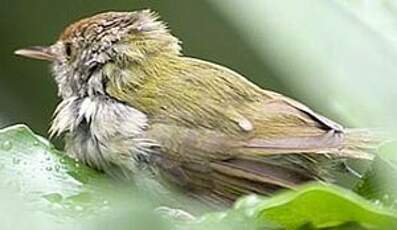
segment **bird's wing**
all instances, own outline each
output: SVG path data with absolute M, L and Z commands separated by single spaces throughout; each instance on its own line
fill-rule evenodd
M 281 115 L 285 121 L 281 123 L 271 122 L 263 129 L 255 130 L 255 126 L 259 121 L 254 121 L 252 131 L 242 130 L 240 135 L 231 135 L 212 130 L 182 127 L 159 123 L 153 124 L 147 134 L 153 139 L 161 142 L 161 148 L 153 158 L 155 163 L 160 169 L 162 177 L 176 185 L 184 191 L 210 205 L 228 205 L 242 195 L 253 193 L 268 194 L 278 190 L 287 188 L 292 189 L 297 185 L 313 180 L 322 180 L 332 178 L 332 169 L 339 163 L 338 159 L 353 158 L 360 158 L 371 159 L 369 155 L 362 151 L 344 152 L 344 134 L 337 125 L 328 120 L 308 112 L 306 107 L 303 111 L 284 103 L 287 108 L 280 109 L 273 115 L 266 118 L 278 120 Z M 276 133 L 270 135 L 265 128 L 277 129 Z M 295 121 L 296 117 L 299 117 L 300 123 Z M 249 134 L 254 131 L 254 135 Z M 290 109 L 295 112 L 291 113 Z
M 106 92 L 122 101 L 147 114 L 150 123 L 145 135 L 159 144 L 160 148 L 154 158 L 165 177 L 184 188 L 209 200 L 214 199 L 230 201 L 241 195 L 253 192 L 266 193 L 282 188 L 289 188 L 306 181 L 322 177 L 322 171 L 326 171 L 320 162 L 330 156 L 338 158 L 366 158 L 365 154 L 353 154 L 343 152 L 344 134 L 341 126 L 318 114 L 300 103 L 279 94 L 261 89 L 231 70 L 212 63 L 190 58 L 183 58 L 183 65 L 178 64 L 174 70 L 169 68 L 160 72 L 152 71 L 152 75 L 145 78 L 145 86 L 134 89 L 132 94 L 127 93 L 120 87 L 114 87 Z M 140 74 L 136 70 L 135 75 Z
M 332 151 L 343 147 L 344 135 L 342 126 L 314 112 L 309 108 L 298 102 L 286 97 L 270 92 L 266 92 L 273 95 L 273 99 L 267 100 L 261 105 L 257 106 L 263 111 L 259 117 L 252 118 L 252 128 L 255 136 L 246 141 L 241 148 L 249 152 L 254 149 L 255 154 L 276 154 L 307 153 L 320 154 L 333 152 L 335 153 L 338 151 Z M 353 156 L 344 156 L 347 157 L 355 157 Z

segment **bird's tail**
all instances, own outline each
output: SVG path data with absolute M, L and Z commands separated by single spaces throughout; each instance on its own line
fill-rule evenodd
M 392 138 L 386 134 L 386 133 L 380 130 L 368 129 L 356 129 L 352 128 L 354 129 L 349 129 L 345 130 L 345 137 L 343 146 L 342 151 L 342 155 L 347 156 L 351 158 L 368 159 L 370 160 L 373 159 L 377 150 L 382 143 L 386 142 Z

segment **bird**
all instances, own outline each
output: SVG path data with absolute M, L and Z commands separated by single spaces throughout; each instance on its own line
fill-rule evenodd
M 67 27 L 54 44 L 47 46 L 36 46 L 16 50 L 15 54 L 31 58 L 50 61 L 61 101 L 56 108 L 50 130 L 50 136 L 64 136 L 66 154 L 95 169 L 105 173 L 118 180 L 135 182 L 143 178 L 153 181 L 162 189 L 173 189 L 210 205 L 230 205 L 240 196 L 252 193 L 266 195 L 284 189 L 293 189 L 298 185 L 312 181 L 331 181 L 337 164 L 348 159 L 370 160 L 374 157 L 373 150 L 377 142 L 366 129 L 349 129 L 315 112 L 307 106 L 282 94 L 259 87 L 237 72 L 215 63 L 183 55 L 180 40 L 174 36 L 156 12 L 146 9 L 127 12 L 103 12 L 78 20 Z

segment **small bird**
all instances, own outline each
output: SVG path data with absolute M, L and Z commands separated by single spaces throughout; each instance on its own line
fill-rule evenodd
M 65 135 L 65 147 L 66 153 L 93 168 L 106 173 L 115 178 L 135 181 L 145 176 L 165 188 L 171 187 L 211 205 L 228 205 L 242 195 L 251 193 L 268 194 L 281 189 L 288 189 L 309 181 L 318 180 L 326 181 L 332 178 L 334 166 L 347 159 L 373 159 L 372 152 L 375 142 L 365 130 L 346 129 L 298 102 L 280 94 L 260 88 L 239 74 L 223 66 L 183 55 L 179 39 L 173 36 L 157 14 L 150 10 L 141 10 L 132 12 L 105 12 L 77 21 L 66 28 L 54 44 L 46 47 L 32 47 L 15 51 L 17 55 L 50 61 L 61 101 L 55 110 L 53 122 L 49 132 L 51 136 Z

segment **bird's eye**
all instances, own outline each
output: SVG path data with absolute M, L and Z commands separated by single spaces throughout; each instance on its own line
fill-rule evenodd
M 73 54 L 73 47 L 71 43 L 65 43 L 65 53 L 69 59 Z

